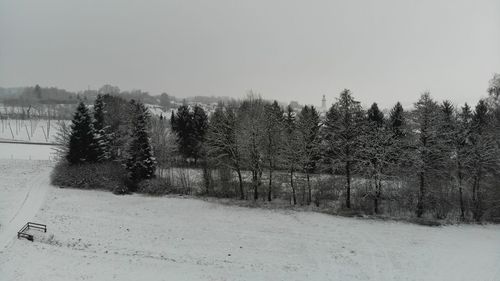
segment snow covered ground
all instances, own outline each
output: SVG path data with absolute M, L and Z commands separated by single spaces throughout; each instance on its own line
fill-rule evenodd
M 54 151 L 54 147 L 56 146 L 48 145 L 22 144 L 12 143 L 0 143 L 0 159 L 7 159 L 30 160 L 51 160 L 55 158 Z
M 251 280 L 500 280 L 500 225 L 476 226 L 465 225 L 433 228 L 403 223 L 336 217 L 318 213 L 248 208 L 221 205 L 200 200 L 180 197 L 148 197 L 140 195 L 117 196 L 108 192 L 54 188 L 47 185 L 50 166 L 43 162 L 0 160 L 1 175 L 0 188 L 0 247 L 0 280 Z M 19 218 L 47 224 L 47 234 L 34 230 L 35 242 L 16 240 L 15 232 L 4 233 L 12 228 L 9 219 L 17 212 Z

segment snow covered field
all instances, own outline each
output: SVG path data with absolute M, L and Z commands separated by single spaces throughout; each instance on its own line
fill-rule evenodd
M 176 197 L 153 198 L 140 195 L 117 196 L 107 192 L 55 188 L 48 185 L 50 166 L 45 162 L 0 160 L 1 175 L 0 188 L 0 280 L 223 280 L 500 280 L 500 225 L 476 226 L 452 226 L 432 228 L 403 223 L 337 217 L 309 212 L 277 211 L 219 205 L 195 199 Z M 13 226 L 11 220 L 18 223 L 30 220 L 48 225 L 48 234 L 33 230 L 35 242 L 15 239 L 17 225 Z
M 8 159 L 31 160 L 51 160 L 55 157 L 54 152 L 54 146 L 50 145 L 41 145 L 27 144 L 5 143 L 0 143 L 0 159 Z

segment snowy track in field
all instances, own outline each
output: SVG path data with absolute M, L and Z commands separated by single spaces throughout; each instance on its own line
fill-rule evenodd
M 6 216 L 0 227 L 0 252 L 4 251 L 6 247 L 8 247 L 17 236 L 17 231 L 27 222 L 32 220 L 42 205 L 49 186 L 49 177 L 50 169 L 46 168 L 38 173 L 24 174 L 18 175 L 27 178 L 27 180 L 23 186 L 16 186 L 14 182 L 10 189 L 18 188 L 20 193 L 22 193 L 22 197 L 17 196 L 17 198 L 22 198 L 22 200 L 15 200 L 11 203 L 12 205 Z

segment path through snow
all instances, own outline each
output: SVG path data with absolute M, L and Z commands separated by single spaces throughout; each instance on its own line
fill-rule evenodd
M 22 200 L 11 202 L 10 210 L 5 210 L 7 213 L 4 218 L 0 227 L 0 253 L 12 243 L 12 240 L 16 238 L 17 232 L 26 222 L 32 220 L 42 205 L 44 201 L 46 193 L 50 185 L 49 183 L 50 169 L 49 167 L 46 168 L 31 174 L 19 174 L 19 177 L 28 177 L 27 181 L 22 184 L 25 186 L 16 186 L 16 182 L 10 183 L 15 186 L 10 186 L 11 190 L 17 190 L 17 192 L 22 193 Z M 32 164 L 27 161 L 12 161 L 12 163 L 23 163 Z M 4 171 L 5 172 L 15 172 L 13 171 Z

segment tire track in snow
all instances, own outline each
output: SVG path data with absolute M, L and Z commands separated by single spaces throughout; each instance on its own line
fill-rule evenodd
M 44 202 L 46 193 L 50 185 L 49 182 L 49 177 L 50 169 L 44 168 L 30 179 L 25 185 L 28 186 L 24 200 L 19 205 L 18 209 L 6 225 L 3 226 L 0 230 L 0 252 L 2 252 L 9 246 L 10 246 L 16 237 L 18 231 L 23 225 L 34 217 Z

